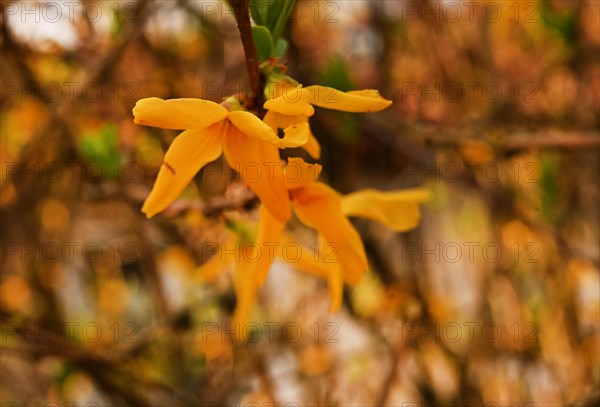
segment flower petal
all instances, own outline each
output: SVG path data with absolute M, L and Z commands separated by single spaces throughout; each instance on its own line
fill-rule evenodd
M 206 283 L 214 282 L 220 273 L 224 271 L 228 263 L 223 261 L 221 253 L 216 253 L 206 262 L 197 268 L 195 272 L 195 278 L 199 281 Z
M 340 196 L 332 189 L 323 183 L 312 183 L 302 188 L 291 191 L 295 212 L 299 219 L 305 224 L 316 229 L 331 246 L 335 252 L 335 257 L 339 263 L 345 280 L 352 284 L 357 283 L 366 271 L 368 266 L 366 254 L 360 236 L 341 210 Z
M 284 148 L 297 147 L 301 146 L 307 142 L 310 130 L 307 122 L 303 123 L 293 124 L 288 127 L 284 131 L 285 135 L 283 139 L 278 138 L 277 131 L 253 114 L 245 111 L 232 111 L 228 117 L 234 126 L 247 136 L 272 144 L 280 148 Z
M 227 110 L 218 104 L 208 100 L 188 98 L 184 99 L 175 99 L 165 100 L 153 97 L 139 100 L 133 109 L 134 121 L 137 124 L 168 129 L 177 129 L 181 130 L 192 129 L 202 129 L 223 120 L 227 115 Z
M 320 278 L 327 279 L 330 272 L 329 268 L 330 264 L 325 264 L 323 257 L 316 253 L 308 247 L 299 243 L 294 239 L 284 233 L 280 240 L 280 244 L 277 248 L 277 256 L 287 261 L 296 269 Z M 297 248 L 297 251 L 294 251 L 290 248 Z
M 317 85 L 304 88 L 310 93 L 310 103 L 317 106 L 325 108 L 357 113 L 360 112 L 374 112 L 382 110 L 390 106 L 392 102 L 381 97 L 378 91 L 369 89 L 367 90 L 344 92 L 337 90 L 333 88 Z
M 280 139 L 278 144 L 279 148 L 290 148 L 299 147 L 305 145 L 308 141 L 311 134 L 310 128 L 307 122 L 305 123 L 294 124 L 284 129 L 284 137 Z
M 228 118 L 237 129 L 246 135 L 253 138 L 276 145 L 280 142 L 276 132 L 268 125 L 252 113 L 245 111 L 233 111 L 229 113 Z
M 241 255 L 240 260 L 237 264 L 233 276 L 233 284 L 236 295 L 236 304 L 231 323 L 236 332 L 238 332 L 242 335 L 236 339 L 243 341 L 247 340 L 246 334 L 248 333 L 247 325 L 256 303 L 259 288 L 256 277 L 253 273 L 252 264 L 246 259 L 254 258 L 255 253 L 250 253 L 247 255 Z M 253 251 L 257 248 L 253 246 L 242 246 L 239 250 L 246 250 Z
M 308 117 L 303 115 L 294 116 L 286 115 L 272 111 L 267 111 L 263 121 L 276 132 L 280 129 L 284 129 L 284 137 L 280 141 L 278 146 L 281 148 L 290 148 L 304 146 L 312 138 L 314 139 L 308 124 Z
M 330 312 L 334 312 L 338 311 L 342 304 L 343 300 L 343 279 L 341 269 L 339 265 L 334 266 L 336 267 L 331 267 L 328 278 L 328 292 L 330 300 Z
M 142 211 L 150 218 L 163 210 L 176 199 L 202 167 L 218 158 L 223 150 L 223 138 L 221 134 L 222 130 L 220 125 L 216 124 L 207 129 L 197 130 L 188 130 L 183 132 L 175 138 L 167 152 L 152 190 L 142 207 Z
M 278 222 L 271 214 L 264 205 L 261 204 L 259 216 L 259 227 L 256 240 L 256 244 L 260 249 L 260 254 L 257 260 L 253 265 L 254 270 L 254 274 L 257 278 L 260 285 L 263 284 L 268 274 L 270 266 L 273 262 L 277 247 L 279 246 L 281 237 L 285 228 L 285 224 Z
M 301 188 L 317 181 L 322 170 L 322 166 L 318 164 L 307 164 L 302 158 L 294 157 L 290 157 L 288 160 L 288 164 L 283 170 L 283 174 L 286 187 L 290 190 Z
M 400 232 L 406 231 L 417 227 L 421 216 L 419 204 L 424 202 L 431 198 L 429 191 L 425 189 L 418 188 L 405 190 L 384 192 L 371 189 L 361 190 L 351 194 L 342 197 L 342 210 L 347 216 L 362 217 L 378 222 L 395 231 Z
M 277 98 L 266 101 L 263 106 L 267 110 L 287 115 L 295 116 L 299 115 L 310 116 L 314 115 L 314 109 L 310 103 L 311 93 L 303 89 L 301 85 L 296 88 L 288 88 L 284 89 L 283 94 Z
M 306 150 L 312 158 L 316 159 L 317 161 L 320 157 L 321 151 L 321 147 L 319 143 L 312 133 L 310 133 L 309 136 L 307 143 L 302 146 L 302 148 Z
M 231 262 L 232 259 L 218 250 L 218 251 L 204 263 L 196 269 L 194 276 L 197 280 L 206 283 L 214 282 L 220 273 L 222 273 Z M 234 238 L 230 238 L 221 243 L 220 247 L 226 249 L 226 250 L 236 245 L 236 241 Z
M 291 214 L 291 205 L 288 192 L 285 186 L 281 169 L 278 148 L 272 145 L 244 135 L 235 126 L 229 126 L 225 139 L 224 148 L 225 157 L 230 166 L 238 172 L 249 188 L 253 190 L 278 222 L 286 223 Z
M 308 122 L 308 117 L 304 115 L 287 115 L 275 112 L 269 109 L 262 120 L 274 130 L 283 129 L 295 124 L 306 123 Z

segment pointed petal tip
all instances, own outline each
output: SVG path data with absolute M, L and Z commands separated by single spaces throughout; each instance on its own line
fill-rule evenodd
M 150 219 L 155 216 L 158 212 L 150 209 L 148 204 L 147 201 L 146 201 L 142 207 L 141 212 L 145 215 L 147 219 Z

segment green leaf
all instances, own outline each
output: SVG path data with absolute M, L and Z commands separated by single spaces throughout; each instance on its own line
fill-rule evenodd
M 290 16 L 295 4 L 296 0 L 250 0 L 250 12 L 253 19 L 256 24 L 266 27 L 270 32 L 275 43 L 279 39 Z
M 273 42 L 270 31 L 266 27 L 262 26 L 253 26 L 252 29 L 256 49 L 260 62 L 262 62 L 266 60 L 272 56 L 273 48 Z
M 296 0 L 284 0 L 279 2 L 277 6 L 278 7 L 277 14 L 277 18 L 273 28 L 271 28 L 272 37 L 277 41 L 281 36 L 289 18 L 295 5 Z
M 250 0 L 250 12 L 255 24 L 265 26 L 271 32 L 275 26 L 284 2 L 280 0 Z
M 255 23 L 262 26 L 266 25 L 263 16 L 264 13 L 262 7 L 264 3 L 264 1 L 260 0 L 251 0 L 249 5 L 250 11 L 251 16 Z
M 275 48 L 273 55 L 274 57 L 281 58 L 286 52 L 288 47 L 288 43 L 285 39 L 281 38 L 279 38 L 276 43 Z

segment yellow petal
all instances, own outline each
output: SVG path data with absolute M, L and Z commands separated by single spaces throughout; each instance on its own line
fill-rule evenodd
M 317 85 L 304 88 L 311 94 L 310 103 L 320 107 L 356 113 L 361 112 L 374 112 L 382 110 L 390 106 L 393 102 L 382 98 L 377 90 L 367 90 L 344 92 L 337 90 L 333 88 Z
M 277 252 L 277 249 L 280 245 L 281 236 L 285 228 L 285 224 L 278 222 L 271 214 L 264 205 L 261 204 L 259 216 L 259 227 L 256 240 L 256 244 L 260 250 L 260 254 L 257 261 L 253 264 L 254 272 L 256 276 L 259 284 L 263 284 L 268 274 L 271 265 Z
M 288 160 L 288 164 L 283 171 L 283 175 L 286 187 L 291 190 L 305 187 L 309 184 L 317 181 L 322 170 L 322 166 L 318 164 L 307 164 L 302 158 L 294 157 L 290 157 Z
M 380 223 L 393 230 L 399 232 L 410 230 L 418 226 L 421 215 L 420 210 L 420 204 L 430 199 L 430 195 L 429 190 L 418 188 L 405 190 L 384 192 L 371 189 L 361 190 L 351 194 L 342 197 L 342 210 L 347 216 L 360 217 L 366 218 Z
M 357 283 L 367 269 L 368 264 L 366 254 L 362 242 L 358 233 L 342 212 L 339 194 L 323 183 L 312 183 L 302 188 L 291 191 L 295 212 L 300 220 L 305 224 L 316 229 L 333 249 L 345 280 L 352 284 Z
M 224 150 L 225 156 L 230 166 L 238 172 L 244 181 L 256 194 L 279 223 L 286 223 L 291 214 L 291 205 L 288 193 L 284 183 L 280 162 L 279 151 L 275 146 L 255 139 L 242 134 L 236 127 L 230 126 L 225 137 Z
M 284 90 L 282 95 L 274 99 L 266 101 L 263 106 L 267 110 L 286 115 L 297 116 L 297 115 L 312 116 L 314 113 L 314 109 L 310 103 L 311 94 L 303 89 L 301 85 L 296 88 L 287 88 Z
M 305 145 L 308 141 L 311 134 L 310 128 L 308 123 L 302 123 L 298 124 L 294 124 L 284 129 L 284 137 L 279 140 L 278 147 L 281 148 L 290 148 L 299 147 Z
M 323 257 L 316 253 L 308 247 L 301 244 L 289 236 L 284 234 L 280 239 L 280 244 L 277 248 L 277 257 L 281 258 L 298 270 L 320 278 L 327 279 L 330 272 L 330 264 L 325 263 Z
M 195 278 L 200 282 L 209 283 L 215 281 L 219 274 L 223 272 L 228 264 L 229 264 L 235 259 L 230 256 L 224 254 L 218 249 L 215 254 L 203 264 L 197 268 L 194 274 Z M 220 244 L 220 248 L 224 248 L 228 250 L 235 246 L 236 242 L 234 239 L 229 239 Z
M 272 144 L 280 148 L 291 148 L 301 146 L 307 142 L 310 130 L 307 122 L 303 123 L 292 124 L 284 130 L 284 138 L 280 139 L 274 129 L 269 125 L 251 113 L 244 111 L 234 111 L 229 113 L 229 118 L 235 127 L 247 136 L 254 138 L 258 140 Z
M 284 129 L 290 126 L 295 124 L 306 123 L 308 122 L 308 117 L 304 115 L 295 115 L 295 116 L 283 114 L 270 110 L 264 116 L 263 121 L 273 129 L 276 131 L 279 129 Z
M 279 241 L 281 243 L 276 248 L 276 257 L 281 258 L 292 266 L 297 270 L 328 281 L 331 277 L 332 268 L 336 268 L 341 271 L 337 260 L 334 256 L 334 251 L 330 248 L 325 248 L 322 242 L 318 243 L 320 249 L 315 252 L 314 245 L 310 247 L 303 245 L 293 238 L 283 233 Z M 342 272 L 342 280 L 350 284 L 349 280 L 345 279 Z
M 227 115 L 227 110 L 223 107 L 211 101 L 206 100 L 189 98 L 185 99 L 175 99 L 165 100 L 153 97 L 139 100 L 133 109 L 134 123 L 167 129 L 177 129 L 181 130 L 190 129 L 202 129 L 223 120 Z
M 342 273 L 339 265 L 335 265 L 337 266 L 331 268 L 328 278 L 328 292 L 330 300 L 330 312 L 334 312 L 338 311 L 342 304 L 343 300 L 343 282 Z
M 276 145 L 279 143 L 279 138 L 272 128 L 252 113 L 245 111 L 233 111 L 229 113 L 228 118 L 237 129 L 246 135 L 253 138 Z
M 310 132 L 309 137 L 307 142 L 303 147 L 309 154 L 313 158 L 318 160 L 320 157 L 321 151 L 321 147 L 319 143 L 312 133 L 311 134 Z
M 283 148 L 290 148 L 304 146 L 312 138 L 314 139 L 308 124 L 308 117 L 303 115 L 293 116 L 286 115 L 272 111 L 267 111 L 263 121 L 276 132 L 280 129 L 284 129 L 284 138 L 280 140 L 278 147 Z
M 223 140 L 221 127 L 219 123 L 206 129 L 198 130 L 188 130 L 183 132 L 175 138 L 167 152 L 152 190 L 141 210 L 150 218 L 163 210 L 176 199 L 202 167 L 218 158 L 223 150 Z
M 255 257 L 255 252 L 249 254 L 240 256 L 240 260 L 237 264 L 233 276 L 233 284 L 236 295 L 236 306 L 232 318 L 232 326 L 235 331 L 240 334 L 236 339 L 243 341 L 247 340 L 246 334 L 249 333 L 248 324 L 252 312 L 256 304 L 258 292 L 258 285 L 256 276 L 253 274 L 252 265 L 247 259 Z M 241 250 L 248 250 L 252 252 L 256 248 L 252 246 L 248 247 L 242 247 Z

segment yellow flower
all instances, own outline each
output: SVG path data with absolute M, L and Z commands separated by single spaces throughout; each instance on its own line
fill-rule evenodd
M 354 286 L 358 282 L 368 267 L 366 255 L 359 235 L 346 216 L 358 216 L 376 221 L 395 231 L 405 231 L 416 227 L 420 219 L 420 211 L 419 204 L 429 199 L 429 191 L 420 188 L 401 191 L 384 192 L 368 189 L 342 196 L 325 184 L 314 182 L 321 170 L 320 166 L 307 164 L 300 158 L 290 158 L 288 166 L 284 170 L 284 178 L 291 197 L 294 212 L 303 223 L 317 230 L 325 243 L 319 242 L 319 248 L 329 247 L 333 250 L 334 262 L 317 262 L 307 256 L 301 256 L 294 265 L 300 269 L 327 279 L 332 312 L 338 309 L 342 300 L 343 281 Z M 276 242 L 281 242 L 285 225 L 277 221 L 265 208 L 261 206 L 259 227 L 256 243 L 259 247 L 263 248 Z M 258 277 L 261 285 L 267 275 L 272 261 L 268 256 L 261 256 L 254 265 L 255 270 L 254 275 Z M 305 249 L 300 253 L 309 253 Z
M 422 188 L 416 188 L 407 190 L 393 191 L 379 191 L 372 189 L 365 189 L 343 196 L 341 202 L 342 206 L 342 210 L 346 216 L 366 218 L 372 220 L 381 224 L 396 232 L 403 232 L 413 229 L 418 226 L 421 216 L 419 204 L 426 202 L 430 199 L 430 194 L 429 190 Z
M 331 303 L 331 311 L 337 310 L 341 304 L 342 287 L 344 279 L 352 284 L 356 284 L 367 270 L 368 266 L 367 257 L 359 234 L 342 211 L 341 199 L 338 193 L 327 185 L 316 181 L 321 170 L 321 166 L 308 164 L 299 158 L 290 158 L 287 166 L 284 170 L 284 177 L 293 205 L 293 209 L 298 218 L 306 225 L 317 230 L 323 241 L 323 245 L 333 249 L 335 260 L 328 272 Z M 261 206 L 259 227 L 256 243 L 261 248 L 273 243 L 279 242 L 285 227 L 285 223 L 279 221 Z M 267 276 L 272 260 L 267 256 L 261 256 L 254 265 L 255 270 L 253 274 L 258 277 L 261 284 Z
M 316 182 L 321 170 L 321 165 L 308 164 L 299 158 L 290 158 L 283 174 L 285 185 L 289 192 L 295 213 L 301 221 L 319 232 L 319 247 L 326 256 L 319 253 L 316 258 L 310 249 L 296 242 L 284 233 L 285 222 L 279 222 L 263 204 L 259 211 L 259 225 L 255 243 L 237 243 L 238 255 L 231 256 L 231 249 L 237 240 L 230 239 L 224 244 L 228 253 L 223 257 L 218 253 L 198 269 L 197 275 L 201 281 L 208 282 L 213 281 L 223 269 L 235 259 L 236 264 L 233 277 L 234 287 L 238 299 L 232 320 L 234 327 L 238 324 L 243 327 L 248 321 L 256 301 L 258 290 L 266 278 L 274 257 L 285 257 L 281 252 L 283 247 L 295 245 L 298 256 L 293 260 L 295 268 L 327 280 L 331 312 L 336 311 L 341 306 L 344 282 L 353 285 L 358 283 L 368 267 L 366 254 L 359 235 L 346 216 L 363 217 L 380 223 L 395 231 L 405 231 L 416 227 L 420 219 L 420 205 L 431 197 L 428 190 L 420 188 L 386 192 L 367 189 L 343 196 L 324 184 Z
M 144 203 L 142 210 L 149 218 L 160 212 L 173 202 L 200 169 L 205 165 L 215 160 L 223 153 L 229 164 L 235 169 L 239 171 L 242 178 L 279 221 L 288 220 L 290 213 L 290 203 L 281 175 L 278 148 L 297 147 L 306 143 L 309 135 L 308 124 L 302 123 L 286 127 L 284 138 L 280 139 L 273 129 L 251 113 L 239 110 L 231 111 L 216 103 L 200 99 L 180 99 L 164 100 L 155 97 L 139 100 L 133 110 L 134 123 L 167 129 L 185 130 L 175 138 L 167 152 L 152 191 Z M 244 168 L 261 165 L 261 176 L 257 178 L 247 179 Z
M 342 92 L 332 88 L 318 85 L 305 87 L 299 86 L 295 87 L 291 86 L 283 87 L 277 91 L 276 97 L 265 102 L 264 107 L 268 111 L 263 120 L 276 131 L 292 125 L 297 125 L 308 123 L 308 118 L 314 114 L 313 105 L 325 108 L 349 112 L 374 112 L 382 110 L 390 106 L 393 102 L 382 98 L 377 90 L 366 90 Z M 320 155 L 320 145 L 314 136 L 310 131 L 307 143 L 302 146 L 313 158 L 318 159 Z

